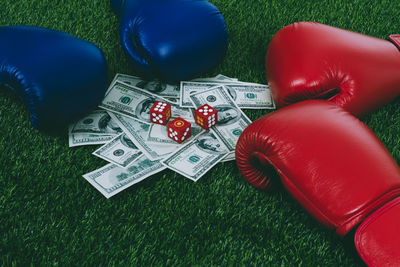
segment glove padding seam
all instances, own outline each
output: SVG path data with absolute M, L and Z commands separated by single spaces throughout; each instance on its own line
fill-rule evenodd
M 351 226 L 351 228 L 360 223 L 360 221 L 364 219 L 372 213 L 374 212 L 387 202 L 392 200 L 399 196 L 400 192 L 400 188 L 399 188 L 392 190 L 383 194 L 379 197 L 374 200 L 367 203 L 362 210 L 362 211 L 357 214 L 352 216 L 348 219 L 339 227 L 338 228 L 336 232 L 341 235 L 343 235 L 347 233 L 350 229 L 345 228 L 348 224 L 354 221 Z M 358 216 L 361 219 L 357 219 Z M 345 230 L 345 233 L 341 232 Z
M 28 109 L 30 113 L 31 121 L 32 125 L 37 128 L 38 126 L 38 120 L 37 113 L 40 101 L 40 97 L 38 93 L 36 86 L 32 85 L 26 81 L 23 74 L 18 68 L 9 66 L 8 64 L 2 63 L 0 69 L 0 84 L 4 86 L 9 89 L 18 96 Z
M 125 51 L 131 58 L 135 65 L 135 69 L 139 71 L 144 69 L 146 73 L 142 73 L 147 79 L 151 79 L 155 77 L 151 73 L 156 71 L 153 65 L 149 59 L 148 53 L 144 47 L 139 41 L 137 30 L 137 17 L 134 19 L 129 19 L 126 23 L 122 23 L 120 28 L 121 36 L 121 42 Z

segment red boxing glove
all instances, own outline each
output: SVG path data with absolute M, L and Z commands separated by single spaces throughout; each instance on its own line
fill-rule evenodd
M 381 264 L 391 257 L 390 263 L 400 263 L 400 236 L 397 229 L 400 224 L 400 169 L 388 151 L 369 128 L 356 118 L 336 105 L 322 100 L 308 100 L 287 107 L 258 119 L 246 128 L 239 138 L 236 148 L 236 159 L 238 167 L 244 178 L 256 187 L 265 188 L 270 185 L 271 177 L 279 175 L 283 185 L 309 213 L 329 229 L 334 229 L 339 235 L 344 236 L 354 227 L 361 223 L 355 238 L 356 246 L 366 263 L 373 265 L 374 261 Z
M 365 115 L 390 102 L 400 94 L 400 35 L 390 35 L 392 42 L 385 40 L 313 22 L 300 22 L 286 26 L 275 35 L 269 45 L 266 57 L 266 74 L 274 101 L 278 108 L 307 99 L 326 99 L 339 105 L 357 117 Z

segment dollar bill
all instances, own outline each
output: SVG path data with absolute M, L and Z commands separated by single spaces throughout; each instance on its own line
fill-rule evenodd
M 92 145 L 104 144 L 108 142 L 116 136 L 114 135 L 102 135 L 94 134 L 82 133 L 78 133 L 72 134 L 74 133 L 69 133 L 69 147 L 81 146 Z
M 168 168 L 194 181 L 197 181 L 208 171 L 225 157 L 229 151 L 227 147 L 221 142 L 216 137 L 212 131 L 208 131 L 201 134 L 181 148 L 173 153 L 166 159 L 161 162 Z
M 73 134 L 80 134 L 103 135 L 115 135 L 121 133 L 122 131 L 115 123 L 111 118 L 108 113 L 104 110 L 95 110 L 69 127 L 69 132 Z
M 228 153 L 223 159 L 221 162 L 225 162 L 237 160 L 235 158 L 235 151 L 232 152 Z
M 208 82 L 217 81 L 230 82 L 234 82 L 239 80 L 237 78 L 233 78 L 220 74 L 218 74 L 218 75 L 214 77 L 198 78 L 192 80 L 190 81 L 197 82 Z
M 176 142 L 168 137 L 167 128 L 165 125 L 153 124 L 151 124 L 149 130 L 146 142 L 150 143 L 165 144 L 176 144 Z M 202 128 L 196 124 L 192 124 L 191 131 L 191 138 L 198 135 L 202 130 Z M 189 139 L 184 141 L 186 142 L 190 140 Z
M 135 87 L 116 81 L 111 85 L 111 89 L 106 93 L 105 97 L 99 107 L 109 111 L 140 120 L 149 123 L 150 121 L 150 109 L 155 101 L 162 101 L 171 104 L 171 111 L 172 117 L 180 117 L 188 121 L 194 121 L 193 112 L 189 109 L 180 107 L 179 105 L 159 96 L 150 93 L 139 88 Z
M 234 81 L 238 81 L 238 79 L 236 78 L 229 77 L 225 75 L 221 74 L 219 74 L 213 78 L 216 78 L 214 79 L 221 80 L 227 80 Z
M 238 84 L 226 84 L 222 86 L 225 86 L 228 92 L 238 106 L 242 109 L 275 109 L 275 105 L 273 101 L 271 93 L 268 85 L 264 85 L 252 84 L 245 83 L 241 84 L 237 83 Z
M 194 106 L 197 108 L 207 103 L 218 111 L 218 121 L 217 125 L 213 126 L 213 130 L 218 138 L 227 146 L 230 151 L 234 151 L 236 146 L 237 141 L 240 135 L 243 131 L 251 122 L 251 121 L 241 110 L 232 99 L 225 87 L 220 85 L 212 88 L 208 90 L 190 95 L 190 98 Z
M 125 168 L 129 167 L 129 166 L 143 154 L 136 146 L 126 135 L 127 134 L 123 133 L 114 138 L 110 141 L 92 153 L 94 155 L 103 159 L 120 167 Z
M 180 105 L 181 107 L 192 108 L 194 107 L 190 99 L 190 95 L 199 92 L 204 91 L 220 84 L 222 84 L 215 81 L 209 81 L 201 80 L 199 81 L 181 81 L 180 86 Z
M 243 109 L 271 109 L 275 108 L 274 102 L 273 102 L 268 85 L 265 85 L 253 83 L 235 82 L 235 83 L 223 81 L 224 82 L 205 82 L 181 81 L 180 102 L 180 106 L 183 107 L 192 108 L 193 106 L 190 100 L 190 95 L 199 92 L 204 91 L 218 85 L 224 85 L 232 98 L 239 107 Z
M 134 162 L 129 168 L 125 169 L 111 163 L 101 168 L 89 173 L 82 176 L 107 198 L 111 197 L 125 189 L 147 178 L 148 177 L 164 170 L 166 167 L 159 162 L 161 161 L 152 161 L 143 155 L 139 159 Z
M 132 141 L 149 159 L 154 160 L 164 158 L 174 151 L 179 148 L 179 144 L 175 143 L 176 144 L 151 143 L 147 142 L 147 138 L 150 127 L 150 124 L 131 118 L 115 114 L 110 113 L 110 115 L 123 130 L 125 133 Z
M 145 80 L 139 77 L 123 74 L 117 73 L 113 81 L 118 81 L 132 86 L 140 88 L 152 93 L 163 97 L 174 98 L 174 99 L 179 98 L 180 87 L 179 85 L 167 84 L 162 82 L 158 80 L 153 80 L 151 81 Z
M 111 84 L 117 81 L 133 86 L 146 90 L 150 92 L 168 99 L 171 101 L 177 100 L 180 96 L 180 84 L 167 84 L 162 82 L 158 80 L 149 81 L 139 77 L 125 74 L 117 73 L 114 78 Z M 218 76 L 212 77 L 194 79 L 191 81 L 220 81 L 231 82 L 238 81 L 238 78 L 233 78 L 220 74 L 216 75 Z M 109 86 L 108 90 L 112 89 Z
M 171 102 L 179 105 L 179 100 L 177 97 L 176 99 L 170 98 L 164 98 Z

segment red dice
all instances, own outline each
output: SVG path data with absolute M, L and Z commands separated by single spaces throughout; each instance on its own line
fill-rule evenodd
M 204 129 L 207 130 L 213 126 L 217 124 L 218 120 L 217 115 L 217 110 L 207 104 L 205 104 L 195 110 L 195 122 Z
M 150 121 L 153 123 L 164 125 L 167 123 L 171 116 L 171 106 L 169 103 L 165 103 L 160 101 L 156 101 L 153 105 L 150 110 Z
M 179 117 L 175 119 L 168 123 L 167 127 L 168 135 L 170 138 L 178 143 L 182 143 L 184 140 L 188 139 L 191 135 L 191 123 Z

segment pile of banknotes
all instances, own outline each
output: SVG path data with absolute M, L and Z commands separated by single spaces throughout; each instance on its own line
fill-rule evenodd
M 103 100 L 98 109 L 86 116 L 69 127 L 69 147 L 88 145 L 101 145 L 92 154 L 103 159 L 109 164 L 82 176 L 107 198 L 108 198 L 137 183 L 152 175 L 160 172 L 167 168 L 176 172 L 194 181 L 198 180 L 213 167 L 220 162 L 231 161 L 235 160 L 235 147 L 240 134 L 251 122 L 241 109 L 271 109 L 275 108 L 268 85 L 244 82 L 220 74 L 215 77 L 183 81 L 178 85 L 165 84 L 158 81 L 146 81 L 138 77 L 121 74 L 117 74 L 108 89 Z M 180 144 L 176 143 L 167 136 L 167 126 L 150 123 L 150 117 L 149 110 L 155 101 L 163 101 L 171 104 L 172 118 L 180 117 L 192 123 L 192 137 Z M 206 103 L 218 110 L 218 121 L 217 125 L 206 131 L 194 123 L 194 109 Z

